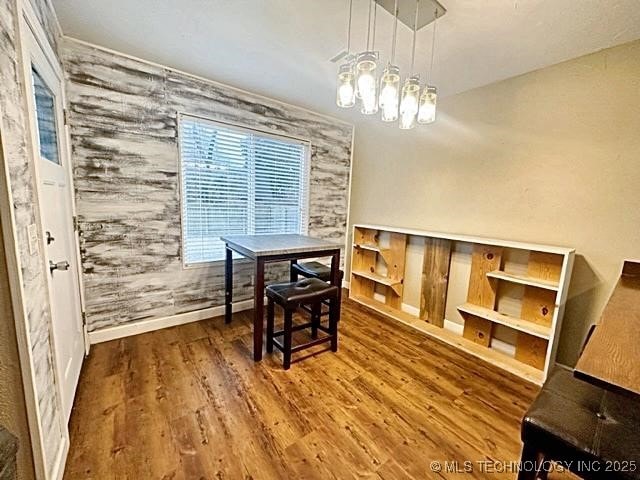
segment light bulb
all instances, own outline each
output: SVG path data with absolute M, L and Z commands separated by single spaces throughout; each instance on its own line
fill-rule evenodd
M 399 90 L 400 76 L 398 66 L 388 65 L 381 78 L 380 85 L 380 92 L 379 105 L 382 110 L 382 120 L 388 122 L 397 120 L 398 116 Z
M 400 123 L 399 127 L 402 129 L 410 129 L 415 127 L 416 121 L 416 114 L 418 113 L 419 105 L 419 91 L 420 89 L 418 76 L 413 76 L 406 79 L 405 83 L 402 90 L 402 98 L 400 106 Z
M 355 106 L 355 76 L 353 66 L 350 62 L 342 65 L 339 70 L 338 77 L 337 99 L 336 100 L 337 105 L 342 108 L 349 108 Z
M 418 116 L 418 123 L 423 124 L 428 124 L 434 122 L 436 117 L 437 88 L 433 86 L 426 86 L 420 98 L 420 102 Z
M 362 101 L 362 105 L 361 112 L 368 115 L 377 113 L 378 108 L 376 77 L 377 59 L 377 52 L 363 52 L 358 55 L 356 64 L 357 90 L 357 94 Z

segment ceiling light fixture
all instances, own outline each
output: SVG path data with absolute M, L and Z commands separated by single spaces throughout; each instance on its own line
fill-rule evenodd
M 392 122 L 400 119 L 399 125 L 400 129 L 410 129 L 415 127 L 416 123 L 427 124 L 434 122 L 436 117 L 437 88 L 433 85 L 436 30 L 436 21 L 447 12 L 437 0 L 369 0 L 366 43 L 366 49 L 358 54 L 351 54 L 351 36 L 353 0 L 349 0 L 347 49 L 331 59 L 335 62 L 344 58 L 346 62 L 339 66 L 336 102 L 339 107 L 346 108 L 353 107 L 359 98 L 361 105 L 361 114 L 372 115 L 381 110 L 383 122 Z M 377 77 L 377 69 L 380 56 L 375 47 L 375 41 L 377 22 L 377 8 L 378 4 L 393 15 L 393 30 L 390 57 L 379 81 Z M 401 89 L 400 84 L 401 78 L 400 67 L 396 64 L 397 30 L 398 19 L 405 24 L 412 24 L 413 37 L 412 41 L 411 70 Z M 415 57 L 418 30 L 433 21 L 432 43 L 429 67 L 426 76 L 427 80 L 421 96 L 420 79 L 415 70 Z M 420 1 L 433 4 L 435 9 L 421 9 Z
M 417 25 L 419 10 L 419 0 L 416 0 L 416 5 L 414 21 L 411 66 L 411 76 L 406 79 L 402 91 L 402 99 L 400 105 L 400 123 L 399 127 L 402 129 L 411 129 L 415 127 L 417 114 L 419 109 L 420 86 L 419 79 L 419 75 L 414 74 Z
M 357 55 L 356 60 L 356 95 L 362 100 L 361 113 L 367 115 L 371 115 L 377 113 L 378 109 L 376 69 L 377 69 L 378 54 L 370 44 L 372 9 L 374 14 L 373 29 L 375 42 L 375 16 L 377 3 L 373 0 L 369 0 L 369 18 L 367 36 L 367 50 Z
M 398 119 L 398 112 L 400 88 L 400 69 L 395 63 L 395 57 L 397 37 L 398 9 L 398 0 L 394 1 L 394 20 L 390 61 L 384 71 L 380 83 L 380 92 L 379 105 L 382 111 L 382 120 L 386 122 L 391 122 Z
M 347 58 L 347 61 L 339 67 L 337 93 L 337 105 L 342 108 L 349 108 L 354 106 L 356 97 L 355 93 L 356 91 L 354 67 L 351 59 Z M 346 56 L 350 55 L 352 15 L 353 0 L 349 0 L 349 7 L 348 23 L 347 36 L 347 47 Z
M 437 7 L 434 14 L 432 42 L 430 66 L 427 76 L 427 82 L 421 97 L 418 115 L 418 123 L 423 124 L 433 123 L 436 118 L 437 88 L 432 85 L 436 34 L 436 30 L 438 15 Z

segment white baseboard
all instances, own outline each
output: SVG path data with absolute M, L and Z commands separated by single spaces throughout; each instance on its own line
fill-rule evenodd
M 350 283 L 349 281 L 343 280 L 342 284 L 342 288 L 349 289 L 350 289 Z
M 219 316 L 224 315 L 225 307 L 224 305 L 214 307 L 165 317 L 144 320 L 102 329 L 94 331 L 88 333 L 89 340 L 92 345 L 99 343 L 152 331 L 193 322 L 208 319 Z M 238 312 L 247 310 L 253 308 L 253 299 L 241 301 L 233 304 L 233 312 Z

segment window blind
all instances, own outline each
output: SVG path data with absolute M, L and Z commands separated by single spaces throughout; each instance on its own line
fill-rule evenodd
M 308 220 L 308 145 L 301 141 L 222 124 L 181 114 L 180 119 L 180 142 L 182 205 L 183 259 L 187 265 L 224 259 L 224 243 L 220 240 L 220 236 L 239 234 L 305 233 Z

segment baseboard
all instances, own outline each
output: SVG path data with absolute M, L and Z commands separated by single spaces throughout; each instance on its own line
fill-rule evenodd
M 343 280 L 342 284 L 342 288 L 347 289 L 347 290 L 350 289 L 350 282 L 345 280 Z
M 88 333 L 89 340 L 92 345 L 99 343 L 152 331 L 193 322 L 208 319 L 219 316 L 224 315 L 225 305 L 218 306 L 185 313 L 170 316 L 144 320 L 102 329 L 94 331 Z M 248 310 L 253 308 L 253 299 L 241 301 L 233 304 L 233 312 L 238 312 Z

